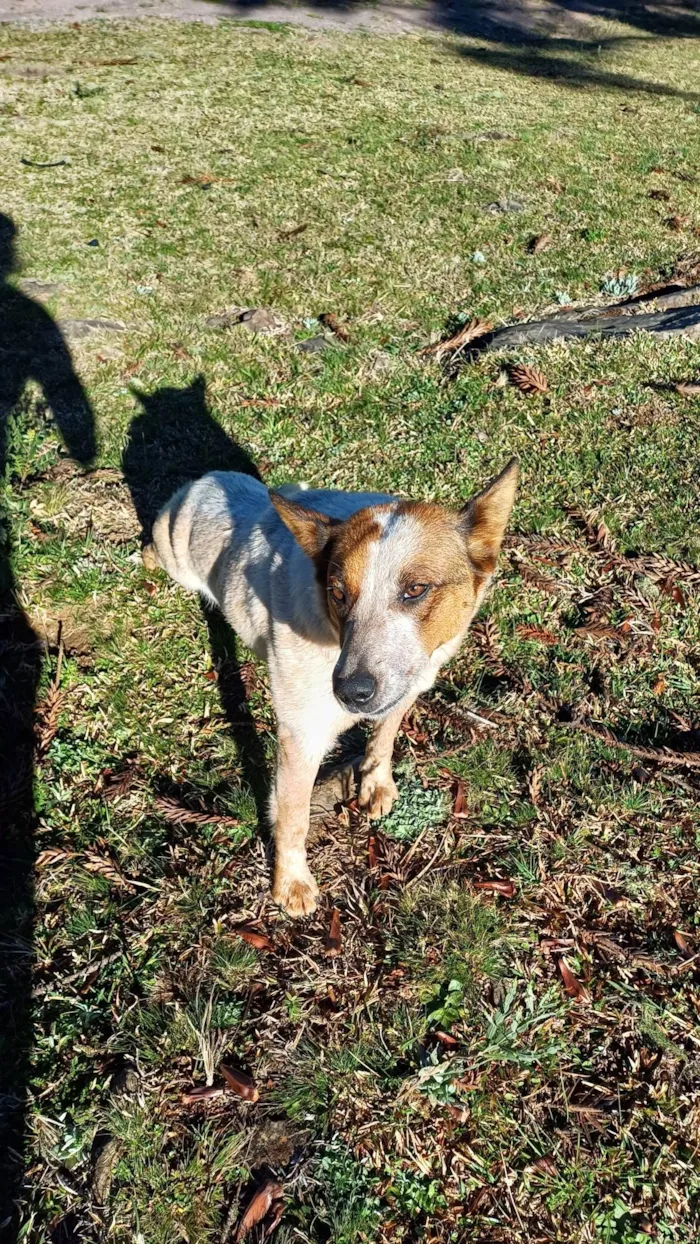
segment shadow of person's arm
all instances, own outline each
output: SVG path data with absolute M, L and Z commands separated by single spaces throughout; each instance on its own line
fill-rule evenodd
M 86 467 L 94 460 L 98 446 L 94 413 L 86 392 L 74 368 L 70 352 L 57 325 L 48 313 L 34 305 L 35 336 L 32 345 L 31 376 L 41 387 L 62 438 L 71 456 Z

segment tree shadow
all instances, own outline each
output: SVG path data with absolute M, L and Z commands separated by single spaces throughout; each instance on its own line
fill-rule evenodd
M 303 6 L 304 15 L 320 19 L 330 13 L 337 17 L 367 17 L 368 24 L 383 14 L 399 28 L 440 29 L 493 45 L 486 47 L 465 42 L 456 49 L 457 54 L 476 63 L 538 79 L 553 80 L 572 87 L 629 91 L 699 101 L 698 93 L 604 69 L 600 57 L 628 42 L 657 38 L 700 38 L 700 7 L 696 0 L 679 0 L 678 4 L 661 2 L 651 7 L 637 0 L 446 0 L 425 0 L 424 5 L 394 4 L 381 0 L 377 5 L 363 0 L 320 0 Z M 264 19 L 266 9 L 271 3 L 278 20 L 280 7 L 293 23 L 296 4 L 280 4 L 279 0 L 210 0 L 231 16 Z M 602 22 L 621 24 L 631 29 L 627 35 L 603 31 Z
M 132 420 L 123 457 L 123 470 L 142 529 L 144 544 L 150 541 L 153 523 L 161 508 L 179 487 L 213 470 L 235 471 L 261 478 L 255 463 L 245 449 L 229 438 L 208 409 L 204 377 L 200 375 L 186 388 L 164 387 L 150 394 L 134 390 L 143 410 Z M 265 827 L 269 780 L 265 752 L 249 708 L 237 637 L 218 609 L 202 602 L 202 614 L 207 626 L 212 663 L 218 674 L 217 683 L 221 705 L 229 724 L 240 757 L 243 777 L 254 797 L 259 825 Z
M 3 505 L 0 511 L 0 851 L 0 1233 L 3 1239 L 16 1240 L 20 1229 L 19 1197 L 23 1180 L 27 1098 L 30 1073 L 33 1026 L 31 997 L 33 974 L 35 821 L 34 784 L 35 708 L 44 655 L 43 647 L 21 606 L 12 561 L 11 507 Z M 21 434 L 22 400 L 27 381 L 38 383 L 70 455 L 87 467 L 96 453 L 94 415 L 58 326 L 44 308 L 14 286 L 8 279 L 17 268 L 15 249 L 16 227 L 9 217 L 0 213 L 0 485 L 8 492 L 12 481 L 13 441 Z

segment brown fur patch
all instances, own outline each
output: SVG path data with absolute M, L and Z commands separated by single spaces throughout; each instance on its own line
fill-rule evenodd
M 405 567 L 404 580 L 406 588 L 416 581 L 434 585 L 424 599 L 417 600 L 415 604 L 406 606 L 415 612 L 424 648 L 429 654 L 453 638 L 465 628 L 474 609 L 479 582 L 472 569 L 461 524 L 460 516 L 434 503 L 402 503 L 399 511 L 419 521 L 422 533 L 421 547 Z
M 337 571 L 343 583 L 349 602 L 355 600 L 360 592 L 366 569 L 369 546 L 380 538 L 383 529 L 374 516 L 376 509 L 390 509 L 390 506 L 369 508 L 359 511 L 344 523 L 340 529 L 329 550 L 328 569 L 329 579 Z

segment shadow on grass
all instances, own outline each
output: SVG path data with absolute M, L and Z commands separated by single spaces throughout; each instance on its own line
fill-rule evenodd
M 0 504 L 0 1239 L 10 1241 L 20 1238 L 20 1196 L 23 1177 L 27 1101 L 33 1034 L 32 1005 L 34 918 L 35 803 L 34 794 L 35 705 L 45 652 L 20 604 L 12 563 L 11 506 Z M 96 449 L 93 413 L 61 334 L 50 313 L 7 280 L 16 269 L 15 245 L 16 229 L 11 219 L 0 213 L 0 485 L 9 501 L 15 449 L 23 433 L 21 404 L 27 381 L 37 382 L 70 454 L 85 466 L 92 462 Z
M 457 49 L 457 54 L 479 64 L 537 79 L 554 80 L 571 87 L 628 91 L 681 98 L 693 103 L 700 100 L 700 94 L 653 81 L 605 70 L 600 56 L 626 44 L 658 38 L 700 38 L 700 5 L 694 0 L 648 6 L 636 0 L 541 0 L 426 0 L 421 4 L 366 0 L 319 0 L 303 6 L 304 13 L 319 18 L 372 18 L 382 14 L 399 28 L 440 29 L 492 44 L 485 47 L 466 42 Z M 273 4 L 273 16 L 279 20 L 280 8 L 287 8 L 293 23 L 295 4 L 280 4 L 280 0 L 209 0 L 228 16 L 264 20 L 267 6 Z M 601 36 L 600 21 L 620 23 L 639 33 Z
M 135 391 L 143 411 L 132 419 L 123 459 L 123 470 L 142 529 L 144 544 L 150 540 L 153 522 L 161 508 L 178 488 L 212 470 L 237 471 L 261 479 L 257 468 L 247 451 L 229 438 L 208 409 L 204 378 L 200 375 L 186 388 L 164 387 L 150 394 Z M 264 750 L 248 705 L 236 635 L 218 609 L 202 603 L 202 613 L 208 629 L 212 662 L 217 671 L 220 700 L 240 756 L 243 776 L 254 796 L 260 828 L 265 826 L 269 778 Z

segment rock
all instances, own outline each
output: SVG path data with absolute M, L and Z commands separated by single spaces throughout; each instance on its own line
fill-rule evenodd
M 244 311 L 240 318 L 240 323 L 250 332 L 268 335 L 279 335 L 288 332 L 288 324 L 279 313 L 269 308 L 258 308 Z
M 87 337 L 97 332 L 122 332 L 126 330 L 124 322 L 98 319 L 68 319 L 58 321 L 58 326 L 64 337 L 75 340 Z
M 206 327 L 215 330 L 221 330 L 237 326 L 241 326 L 250 332 L 265 335 L 282 335 L 287 333 L 289 328 L 287 321 L 277 312 L 271 308 L 250 308 L 233 306 L 222 313 L 212 315 L 206 318 L 204 322 Z
M 317 353 L 322 352 L 327 349 L 332 348 L 332 344 L 324 335 L 317 335 L 297 343 L 297 349 L 302 352 L 307 353 Z
M 59 282 L 48 281 L 37 278 L 23 278 L 18 284 L 20 289 L 25 293 L 39 299 L 46 298 L 50 298 L 60 293 L 65 289 L 65 285 Z
M 222 330 L 240 324 L 242 315 L 250 308 L 242 307 L 232 307 L 221 313 L 211 315 L 205 318 L 204 323 L 205 327 L 214 330 Z
M 503 198 L 499 200 L 489 203 L 484 210 L 490 214 L 522 213 L 525 209 L 525 205 L 519 200 Z

